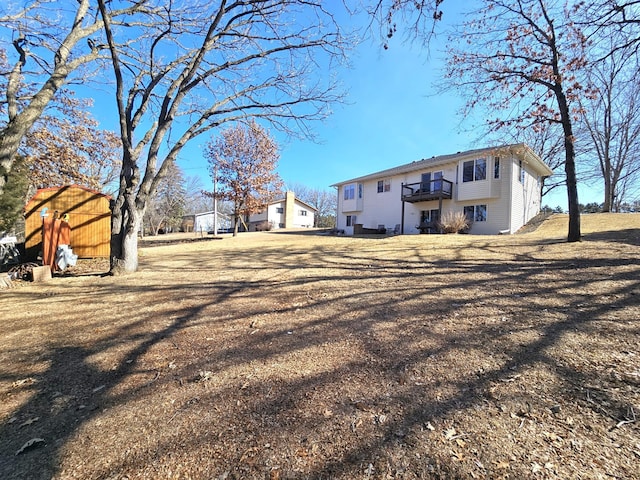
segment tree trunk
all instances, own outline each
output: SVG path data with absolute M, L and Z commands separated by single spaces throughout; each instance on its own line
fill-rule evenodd
M 128 194 L 121 194 L 116 201 L 112 211 L 112 230 L 110 246 L 111 247 L 110 264 L 110 273 L 113 275 L 121 275 L 134 272 L 138 269 L 138 235 L 141 225 L 144 211 L 140 212 L 135 205 L 135 196 L 132 192 Z
M 575 138 L 573 134 L 570 113 L 567 100 L 561 85 L 558 85 L 555 92 L 560 112 L 564 135 L 565 157 L 565 169 L 567 189 L 569 217 L 569 222 L 567 242 L 577 242 L 581 240 L 580 218 L 575 161 Z
M 234 237 L 238 235 L 239 223 L 239 218 L 241 218 L 237 215 L 235 215 L 234 218 L 234 228 L 233 235 Z
M 10 124 L 0 132 L 0 194 L 2 194 L 5 185 L 12 168 L 15 157 L 17 153 L 20 142 L 27 130 L 17 130 L 14 125 Z
M 137 271 L 138 265 L 138 242 L 137 231 L 132 230 L 124 234 L 112 235 L 111 242 L 111 256 L 110 273 L 113 275 L 121 275 Z M 117 248 L 119 254 L 114 256 L 114 248 Z
M 44 92 L 35 97 L 22 113 L 11 119 L 0 131 L 0 194 L 2 194 L 8 176 L 11 170 L 20 145 L 23 139 L 29 130 L 40 116 L 48 103 L 54 95 L 55 91 L 51 91 L 49 95 L 44 94 L 49 92 Z
M 575 164 L 575 147 L 573 136 L 565 138 L 566 157 L 565 166 L 565 170 L 567 182 L 567 190 L 569 215 L 568 242 L 577 242 L 581 240 L 580 216 Z
M 613 192 L 610 179 L 606 177 L 604 179 L 604 199 L 602 212 L 611 212 L 613 207 Z

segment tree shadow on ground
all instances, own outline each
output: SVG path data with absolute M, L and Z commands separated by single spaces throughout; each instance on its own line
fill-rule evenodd
M 610 241 L 618 243 L 625 243 L 634 246 L 640 246 L 640 228 L 630 228 L 622 230 L 605 231 L 590 233 L 584 235 L 583 238 L 590 241 Z
M 218 275 L 232 274 L 240 280 L 220 279 L 214 282 L 196 279 L 190 284 L 158 283 L 135 285 L 109 283 L 100 287 L 100 295 L 115 299 L 126 294 L 133 298 L 108 335 L 83 343 L 73 340 L 43 345 L 38 363 L 47 367 L 24 380 L 22 372 L 2 372 L 0 381 L 15 385 L 9 395 L 26 397 L 0 429 L 0 438 L 12 440 L 0 446 L 0 473 L 5 478 L 51 478 L 63 473 L 70 477 L 69 456 L 97 442 L 95 420 L 121 408 L 143 409 L 148 398 L 153 415 L 140 411 L 140 421 L 158 438 L 146 440 L 139 425 L 120 425 L 130 433 L 114 432 L 113 450 L 131 449 L 129 453 L 114 452 L 111 463 L 83 469 L 97 479 L 132 474 L 167 478 L 173 456 L 187 463 L 196 456 L 206 469 L 201 478 L 264 478 L 277 470 L 285 478 L 381 478 L 387 475 L 411 478 L 467 478 L 469 470 L 457 456 L 464 448 L 457 440 L 476 445 L 476 453 L 465 453 L 483 465 L 478 473 L 492 478 L 503 474 L 500 452 L 488 452 L 497 443 L 479 438 L 492 417 L 482 415 L 478 425 L 468 425 L 469 436 L 455 438 L 456 419 L 484 408 L 522 420 L 554 422 L 553 407 L 591 410 L 603 424 L 616 425 L 640 393 L 634 377 L 593 379 L 602 365 L 582 363 L 560 348 L 560 343 L 586 346 L 589 338 L 602 338 L 603 347 L 620 347 L 640 334 L 634 313 L 640 308 L 640 267 L 630 254 L 581 259 L 544 257 L 534 241 L 525 250 L 511 251 L 511 246 L 474 245 L 486 258 L 468 259 L 469 244 L 443 258 L 409 246 L 399 259 L 391 257 L 393 248 L 373 254 L 342 246 L 288 249 L 285 256 L 280 247 L 234 250 L 232 258 L 200 252 L 192 265 L 193 273 L 218 264 Z M 138 314 L 130 323 L 122 320 L 155 297 L 168 306 L 159 319 L 154 312 Z M 522 391 L 518 380 L 531 375 L 549 375 L 549 387 Z M 95 358 L 126 345 L 109 368 L 99 367 Z M 38 435 L 47 443 L 16 456 L 23 442 Z M 176 403 L 163 412 L 154 400 L 170 391 Z M 148 268 L 171 273 L 171 265 L 146 259 Z M 514 475 L 530 473 L 527 465 L 511 471 Z M 603 291 L 601 284 L 615 274 L 615 281 Z M 96 315 L 107 322 L 109 305 Z M 629 473 L 622 461 L 614 475 Z

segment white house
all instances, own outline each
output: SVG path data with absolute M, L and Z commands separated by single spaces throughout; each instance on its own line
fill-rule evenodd
M 191 231 L 196 232 L 205 233 L 214 231 L 215 223 L 215 215 L 214 211 L 208 211 L 184 216 L 182 223 L 181 230 L 189 232 Z M 231 229 L 234 225 L 230 216 L 217 211 L 218 223 L 217 221 L 218 232 Z
M 315 208 L 296 198 L 294 192 L 288 191 L 283 198 L 278 199 L 268 204 L 267 208 L 261 212 L 250 215 L 247 224 L 249 231 L 286 228 L 310 228 L 314 226 L 315 218 L 317 211 Z
M 347 234 L 354 234 L 354 226 L 368 228 L 394 230 L 398 233 L 417 233 L 435 230 L 438 220 L 447 212 L 463 211 L 471 221 L 469 233 L 476 234 L 514 233 L 540 211 L 541 195 L 541 180 L 554 172 L 524 143 L 498 147 L 485 148 L 425 159 L 334 184 L 337 189 L 337 229 L 342 230 Z

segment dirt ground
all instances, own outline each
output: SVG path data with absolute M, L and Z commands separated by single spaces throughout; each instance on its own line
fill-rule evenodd
M 236 238 L 142 247 L 139 272 L 121 278 L 99 275 L 106 267 L 103 262 L 85 262 L 73 272 L 43 284 L 20 282 L 0 294 L 0 479 L 364 479 L 469 478 L 640 479 L 640 275 L 640 214 L 603 214 L 582 216 L 583 242 L 566 244 L 567 216 L 555 215 L 532 233 L 508 236 L 433 235 L 355 238 L 320 235 L 312 232 L 242 234 Z

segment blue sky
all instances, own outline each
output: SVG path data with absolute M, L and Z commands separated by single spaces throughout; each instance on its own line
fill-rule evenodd
M 416 42 L 403 42 L 401 38 L 392 39 L 389 50 L 384 50 L 376 39 L 365 41 L 350 53 L 352 67 L 339 72 L 339 78 L 346 93 L 345 103 L 333 105 L 333 113 L 326 121 L 312 125 L 318 141 L 290 139 L 275 131 L 270 131 L 282 148 L 278 171 L 286 185 L 299 184 L 314 188 L 330 190 L 331 184 L 423 158 L 489 146 L 478 141 L 479 132 L 468 122 L 462 124 L 459 112 L 463 102 L 454 92 L 436 95 L 434 84 L 442 74 L 445 35 L 432 40 L 429 53 Z M 178 163 L 186 175 L 200 177 L 205 189 L 212 190 L 212 183 L 202 151 L 210 136 L 206 135 L 191 141 L 179 157 Z M 563 189 L 543 199 L 543 204 L 566 207 L 566 193 Z M 590 189 L 580 188 L 580 203 L 601 202 L 601 194 Z M 118 128 L 115 118 L 105 119 L 96 114 L 105 128 Z M 448 10 L 449 20 L 455 12 Z M 482 113 L 478 112 L 475 118 L 482 118 Z
M 397 40 L 385 51 L 374 41 L 365 41 L 351 53 L 352 68 L 342 72 L 340 78 L 347 95 L 344 104 L 333 105 L 333 114 L 325 121 L 314 125 L 317 141 L 287 139 L 284 135 L 271 131 L 282 147 L 278 170 L 286 185 L 301 184 L 309 187 L 329 190 L 334 183 L 428 157 L 489 146 L 478 142 L 478 131 L 468 122 L 463 123 L 459 111 L 464 101 L 453 92 L 436 95 L 433 85 L 442 73 L 444 38 L 438 38 L 432 43 L 429 54 L 418 46 Z M 201 155 L 201 147 L 209 137 L 195 140 L 180 157 L 179 164 L 189 176 L 200 175 L 206 188 L 212 188 L 206 162 Z M 566 207 L 566 191 L 562 189 L 543 199 L 543 204 Z M 591 189 L 580 188 L 580 202 L 602 201 L 602 195 Z

